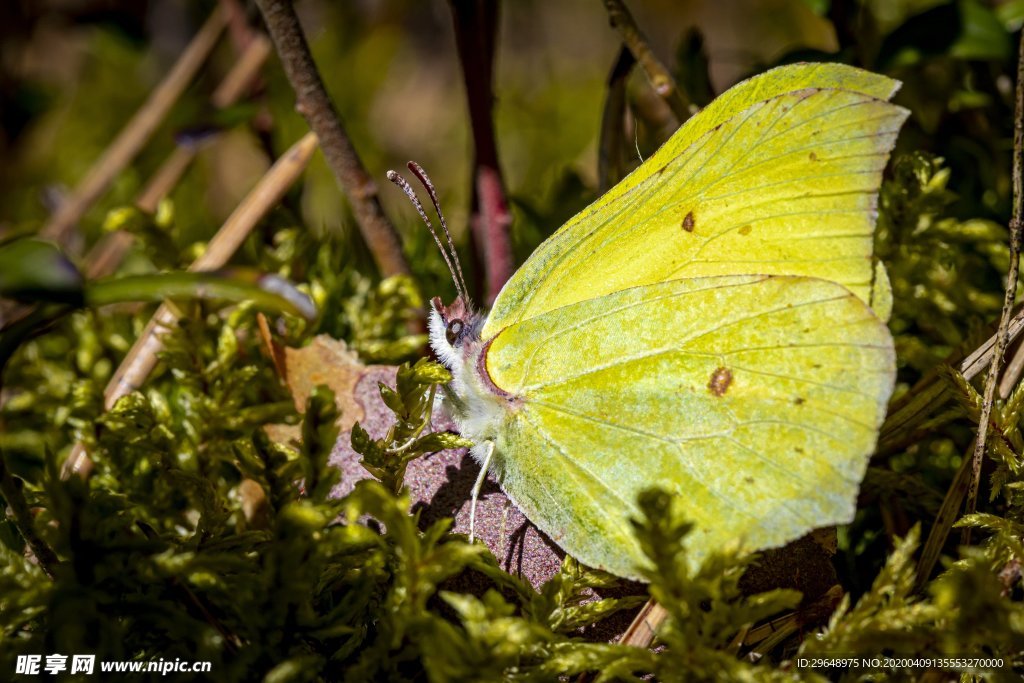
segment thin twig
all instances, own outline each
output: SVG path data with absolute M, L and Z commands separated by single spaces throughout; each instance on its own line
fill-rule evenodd
M 268 37 L 261 32 L 254 32 L 251 38 L 233 66 L 224 77 L 210 98 L 212 105 L 217 108 L 225 108 L 239 101 L 253 85 L 272 50 L 272 45 Z
M 619 639 L 619 644 L 641 647 L 648 647 L 655 637 L 657 632 L 667 619 L 668 615 L 665 609 L 651 598 L 641 609 L 623 635 Z
M 228 35 L 236 53 L 242 53 L 248 46 L 250 42 L 258 32 L 249 24 L 246 14 L 246 9 L 239 0 L 218 0 L 227 17 L 227 27 Z
M 134 234 L 124 230 L 117 230 L 100 237 L 87 254 L 84 261 L 85 276 L 89 281 L 113 275 L 118 268 L 134 242 Z
M 1010 227 L 1010 261 L 999 328 L 997 332 L 994 356 L 986 380 L 976 443 L 972 461 L 972 476 L 967 501 L 966 512 L 971 515 L 976 509 L 978 492 L 989 424 L 999 372 L 1008 342 L 1008 330 L 1017 288 L 1020 250 L 1020 237 L 1024 206 L 1024 191 L 1022 177 L 1022 165 L 1024 161 L 1024 33 L 1020 38 L 1017 74 L 1014 128 L 1014 148 L 1012 173 L 1013 189 L 1013 206 Z M 962 541 L 964 545 L 970 544 L 971 530 L 968 526 L 963 530 Z
M 970 454 L 976 449 L 972 446 L 970 452 L 964 456 L 961 464 L 948 489 L 921 553 L 916 570 L 916 587 L 922 587 L 929 579 L 954 522 L 959 517 L 959 511 L 970 486 L 970 480 L 972 460 Z
M 109 186 L 114 179 L 135 157 L 156 130 L 211 52 L 226 24 L 225 12 L 217 6 L 194 37 L 171 70 L 89 170 L 75 189 L 62 203 L 40 233 L 44 237 L 64 244 L 81 218 Z
M 677 84 L 669 71 L 656 56 L 650 47 L 647 38 L 639 28 L 625 4 L 624 0 L 604 0 L 611 25 L 619 30 L 621 37 L 645 72 L 654 91 L 665 100 L 681 124 L 691 116 L 690 106 L 685 94 Z
M 756 654 L 762 656 L 769 654 L 792 636 L 811 625 L 827 622 L 829 617 L 841 603 L 844 593 L 841 585 L 834 585 L 826 592 L 810 603 L 785 616 L 774 619 L 748 631 L 745 640 L 745 644 L 756 645 L 750 654 Z
M 54 570 L 59 562 L 57 555 L 35 531 L 32 515 L 22 489 L 18 482 L 8 470 L 2 453 L 0 453 L 0 493 L 11 513 L 10 517 L 31 550 L 43 572 L 53 580 Z
M 879 443 L 875 459 L 880 460 L 907 447 L 918 440 L 918 430 L 925 418 L 947 402 L 950 397 L 948 384 L 941 379 L 937 371 L 933 370 L 924 377 L 899 400 L 894 402 L 880 431 Z M 998 334 L 994 334 L 958 362 L 950 358 L 946 363 L 955 364 L 956 370 L 969 381 L 981 374 L 990 364 L 994 355 Z M 1024 330 L 1024 309 L 1014 315 L 1008 326 L 1008 341 L 1013 342 Z
M 1001 400 L 1005 400 L 1009 397 L 1024 371 L 1024 345 L 1019 345 L 1007 365 L 1000 380 L 998 391 Z
M 627 630 L 620 637 L 617 643 L 646 649 L 656 637 L 657 633 L 668 617 L 667 611 L 652 598 L 648 600 L 636 615 Z M 576 683 L 590 683 L 594 678 L 594 672 L 584 672 L 576 679 Z
M 325 157 L 340 187 L 350 202 L 357 224 L 382 274 L 387 276 L 410 272 L 396 232 L 386 217 L 380 204 L 377 185 L 365 170 L 321 79 L 290 0 L 256 0 L 287 76 L 296 96 L 296 109 L 302 114 L 318 137 Z
M 303 172 L 317 146 L 316 135 L 308 132 L 274 164 L 242 201 L 209 243 L 206 250 L 190 267 L 189 271 L 209 271 L 222 267 L 241 245 L 252 229 L 277 203 Z M 165 303 L 160 306 L 107 385 L 104 395 L 105 408 L 109 410 L 120 398 L 141 387 L 157 362 L 156 354 L 162 349 L 161 333 L 174 323 L 178 317 L 172 307 Z M 76 472 L 86 476 L 90 467 L 83 446 L 78 443 L 65 463 L 64 474 Z
M 493 118 L 493 68 L 496 48 L 498 19 L 500 3 L 492 0 L 452 0 L 450 4 L 467 99 L 475 151 L 471 227 L 476 249 L 486 274 L 484 301 L 489 306 L 515 269 L 509 229 L 511 222 L 498 155 Z
M 168 196 L 180 181 L 195 158 L 199 149 L 207 143 L 213 141 L 213 136 L 207 136 L 202 140 L 176 146 L 151 177 L 137 197 L 135 203 L 136 207 L 145 213 L 152 215 L 156 212 L 161 201 Z
M 205 251 L 190 267 L 190 271 L 209 271 L 223 267 L 240 246 L 255 226 L 275 205 L 300 176 L 316 148 L 317 140 L 313 133 L 307 133 L 273 165 L 238 206 L 210 241 Z M 139 388 L 156 363 L 155 353 L 161 346 L 156 329 L 172 323 L 174 319 L 167 307 L 163 306 L 154 317 L 147 329 L 132 348 L 122 365 L 111 379 L 105 391 L 105 405 L 109 410 L 118 399 Z

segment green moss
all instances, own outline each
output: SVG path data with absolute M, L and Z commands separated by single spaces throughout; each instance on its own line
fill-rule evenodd
M 633 529 L 651 563 L 648 587 L 632 595 L 610 592 L 618 580 L 567 559 L 558 574 L 538 589 L 504 570 L 484 546 L 450 533 L 451 519 L 426 526 L 411 509 L 404 475 L 411 460 L 467 441 L 429 430 L 430 410 L 447 371 L 421 357 L 424 295 L 451 293 L 444 264 L 422 229 L 405 239 L 414 275 L 380 280 L 322 163 L 249 237 L 232 264 L 289 278 L 317 304 L 315 320 L 284 314 L 270 320 L 277 339 L 299 347 L 319 333 L 342 339 L 367 363 L 398 365 L 396 389 L 379 388 L 395 421 L 381 440 L 358 427 L 339 435 L 331 391 L 319 386 L 299 412 L 264 348 L 253 303 L 225 307 L 215 300 L 177 302 L 185 316 L 164 336 L 164 349 L 148 382 L 104 411 L 103 389 L 167 290 L 155 289 L 131 307 L 92 307 L 74 263 L 50 248 L 3 238 L 10 268 L 0 267 L 0 293 L 50 301 L 20 326 L 0 329 L 0 355 L 5 363 L 0 396 L 0 647 L 0 672 L 12 672 L 18 654 L 93 653 L 100 659 L 209 659 L 217 681 L 572 680 L 584 672 L 599 681 L 913 680 L 922 670 L 800 668 L 799 658 L 904 656 L 1001 657 L 1017 670 L 981 671 L 950 667 L 963 680 L 1017 680 L 1024 664 L 1024 477 L 1022 473 L 1024 390 L 1019 386 L 994 409 L 977 513 L 959 517 L 955 529 L 971 527 L 977 544 L 959 551 L 955 535 L 934 577 L 917 585 L 918 529 L 930 530 L 943 495 L 971 445 L 980 411 L 979 386 L 944 366 L 953 351 L 978 344 L 1000 309 L 1007 243 L 1012 58 L 1005 46 L 1020 17 L 976 3 L 936 3 L 926 12 L 881 12 L 884 3 L 812 3 L 836 25 L 841 58 L 904 79 L 900 102 L 913 112 L 880 194 L 877 254 L 888 270 L 895 295 L 892 319 L 903 395 L 937 367 L 951 400 L 922 424 L 913 441 L 872 462 L 855 523 L 840 529 L 837 562 L 845 595 L 835 610 L 808 615 L 792 590 L 744 594 L 739 579 L 759 562 L 724 548 L 693 571 L 685 559 L 691 527 L 678 503 L 656 489 L 643 494 Z M 605 64 L 590 64 L 566 82 L 539 82 L 535 60 L 501 82 L 500 145 L 509 174 L 514 249 L 521 260 L 557 225 L 594 198 L 575 166 L 598 117 Z M 22 236 L 45 216 L 36 197 L 44 182 L 78 179 L 152 85 L 141 82 L 140 48 L 99 30 L 79 88 L 53 95 L 57 107 L 39 127 L 61 132 L 32 146 L 21 165 L 4 169 L 3 217 Z M 136 240 L 119 275 L 155 275 L 184 268 L 220 220 L 212 200 L 222 190 L 208 160 L 197 165 L 153 218 L 127 206 L 172 139 L 166 129 L 81 224 L 88 242 L 109 229 L 129 230 Z M 372 169 L 407 155 L 393 129 L 382 135 L 371 119 L 389 97 L 410 107 L 379 78 L 418 58 L 393 18 L 379 26 L 352 4 L 328 10 L 345 21 L 318 36 L 314 46 L 354 137 Z M 596 624 L 655 597 L 668 615 L 650 650 L 588 639 Z M 466 165 L 453 153 L 469 135 L 449 97 L 428 145 L 436 155 L 438 187 L 465 193 Z M 306 130 L 277 66 L 267 70 L 267 106 L 276 121 L 267 143 L 278 152 Z M 706 68 L 719 58 L 692 35 L 677 53 L 681 79 L 697 102 L 710 97 Z M 342 499 L 329 496 L 340 477 L 327 458 L 338 439 L 349 439 L 371 477 Z M 90 478 L 61 478 L 60 468 L 75 442 L 85 445 L 94 467 Z M 189 123 L 203 112 L 203 92 L 191 92 L 167 128 Z M 299 426 L 300 442 L 275 443 L 263 428 L 273 422 Z M 243 107 L 213 119 L 252 141 L 241 120 L 256 109 Z M 928 11 L 952 18 L 949 32 L 920 31 Z M 743 635 L 780 616 L 764 640 L 744 645 Z M 533 110 L 581 125 L 537 125 Z M 446 197 L 454 227 L 464 201 Z M 630 160 L 641 140 L 626 138 Z

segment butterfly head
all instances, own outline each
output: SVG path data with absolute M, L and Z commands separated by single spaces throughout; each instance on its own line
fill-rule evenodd
M 387 178 L 403 190 L 416 209 L 432 236 L 449 270 L 458 295 L 451 305 L 445 306 L 439 296 L 432 299 L 428 326 L 431 345 L 438 357 L 455 375 L 456 384 L 461 383 L 460 376 L 472 354 L 477 350 L 484 317 L 473 309 L 469 296 L 459 260 L 433 185 L 423 169 L 414 162 L 408 162 L 408 168 L 425 188 L 437 213 L 438 219 L 447 241 L 447 245 L 441 241 L 415 192 L 405 179 L 393 171 L 388 171 Z
M 450 368 L 466 357 L 480 340 L 480 333 L 485 317 L 473 309 L 471 303 L 460 295 L 450 305 L 445 306 L 439 296 L 431 299 L 431 311 L 429 317 L 429 335 L 431 345 L 441 362 Z

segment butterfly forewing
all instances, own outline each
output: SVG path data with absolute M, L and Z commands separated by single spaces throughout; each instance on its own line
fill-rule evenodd
M 483 331 L 485 340 L 511 324 L 562 306 L 628 288 L 677 278 L 732 274 L 795 274 L 828 279 L 844 285 L 865 301 L 870 300 L 874 271 L 871 257 L 876 198 L 882 171 L 907 111 L 886 102 L 897 83 L 884 77 L 838 65 L 801 65 L 777 69 L 735 86 L 684 125 L 655 155 L 615 188 L 571 220 L 536 250 L 500 293 Z

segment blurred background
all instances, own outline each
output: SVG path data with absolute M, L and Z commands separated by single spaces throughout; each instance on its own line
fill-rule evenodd
M 1009 144 L 1014 33 L 1024 17 L 1024 2 L 921 0 L 645 0 L 630 5 L 653 47 L 698 105 L 745 76 L 780 63 L 805 59 L 843 61 L 894 75 L 905 82 L 897 101 L 913 110 L 913 120 L 901 138 L 901 148 L 941 152 L 952 171 L 950 186 L 958 194 L 957 215 L 1007 219 L 1009 202 Z M 36 229 L 66 190 L 80 178 L 179 55 L 215 3 L 179 0 L 10 0 L 0 10 L 0 235 Z M 432 174 L 453 228 L 461 233 L 468 218 L 472 153 L 467 108 L 448 3 L 441 0 L 362 0 L 343 3 L 303 0 L 296 3 L 326 84 L 371 175 L 383 183 L 384 172 L 414 158 Z M 501 6 L 494 90 L 497 145 L 515 215 L 514 234 L 520 255 L 596 194 L 598 140 L 607 79 L 619 50 L 619 37 L 598 0 L 516 1 Z M 184 241 L 207 238 L 273 159 L 306 130 L 276 59 L 272 57 L 252 98 L 226 111 L 213 111 L 206 99 L 237 55 L 224 40 L 211 63 L 192 84 L 150 145 L 88 216 L 83 231 L 89 240 L 110 208 L 128 203 L 178 138 L 220 131 L 173 194 Z M 313 230 L 352 233 L 341 194 L 322 160 L 317 160 L 293 203 L 295 218 Z M 665 135 L 639 127 L 630 134 L 634 160 L 651 152 Z M 412 225 L 414 215 L 397 192 L 383 190 L 386 208 L 399 224 Z M 634 109 L 653 97 L 637 68 L 628 85 Z
M 1012 120 L 1018 34 L 1024 21 L 1024 0 L 634 0 L 628 4 L 655 53 L 671 71 L 692 105 L 700 108 L 736 81 L 771 67 L 800 60 L 843 62 L 895 77 L 904 83 L 895 100 L 910 111 L 881 191 L 876 252 L 890 269 L 895 301 L 891 324 L 899 359 L 898 397 L 957 350 L 977 347 L 1002 305 L 1011 197 Z M 423 338 L 408 334 L 428 295 L 455 293 L 444 264 L 406 198 L 385 180 L 385 173 L 415 159 L 431 174 L 473 282 L 475 265 L 468 239 L 474 169 L 473 130 L 453 23 L 453 8 L 488 4 L 467 0 L 299 0 L 295 3 L 326 86 L 401 238 L 415 277 L 400 284 L 381 282 L 332 173 L 318 153 L 304 176 L 255 230 L 232 261 L 301 282 L 322 306 L 316 324 L 276 332 L 296 346 L 318 333 L 344 340 L 367 363 L 395 364 L 422 356 Z M 36 233 L 153 91 L 219 3 L 213 0 L 6 0 L 0 4 L 0 243 Z M 493 99 L 494 141 L 512 216 L 511 235 L 517 260 L 665 140 L 678 122 L 636 67 L 622 84 L 623 106 L 609 128 L 618 135 L 611 152 L 622 162 L 609 179 L 599 171 L 610 75 L 619 59 L 621 40 L 600 0 L 509 0 L 499 5 L 493 89 L 468 95 Z M 247 22 L 232 26 L 147 145 L 85 216 L 66 248 L 75 261 L 108 230 L 125 229 L 139 236 L 118 274 L 185 269 L 270 164 L 308 131 L 276 56 L 271 54 L 251 89 L 234 105 L 215 109 L 209 97 L 239 58 L 239 33 L 262 29 L 252 2 L 221 0 L 244 8 Z M 20 351 L 19 361 L 9 364 L 0 401 L 0 445 L 20 477 L 36 486 L 43 479 L 46 460 L 85 438 L 111 438 L 103 420 L 102 389 L 149 317 L 147 308 L 82 310 Z M 931 520 L 975 435 L 973 407 L 953 406 L 927 424 L 927 433 L 883 452 L 866 479 L 857 521 L 839 537 L 842 582 L 854 595 L 868 589 L 895 537 L 905 535 L 917 520 Z M 199 380 L 193 366 L 221 367 L 217 339 L 242 339 L 248 353 L 224 352 L 238 364 L 260 357 L 252 311 L 243 309 L 229 321 L 197 314 L 178 340 L 181 350 L 162 359 L 147 389 L 158 405 L 191 405 L 174 397 L 194 389 L 213 409 L 163 418 L 186 466 L 206 473 L 211 443 L 220 444 L 215 459 L 234 477 L 232 441 L 271 420 L 264 412 L 218 419 L 239 406 L 293 410 L 266 362 L 222 392 L 237 399 L 228 407 Z M 198 157 L 155 215 L 142 217 L 130 207 L 169 153 L 178 145 L 198 147 Z M 147 459 L 118 465 L 116 439 L 104 486 L 135 486 Z M 149 523 L 173 525 L 176 518 L 155 507 Z M 1021 394 L 1005 432 L 1019 431 Z

